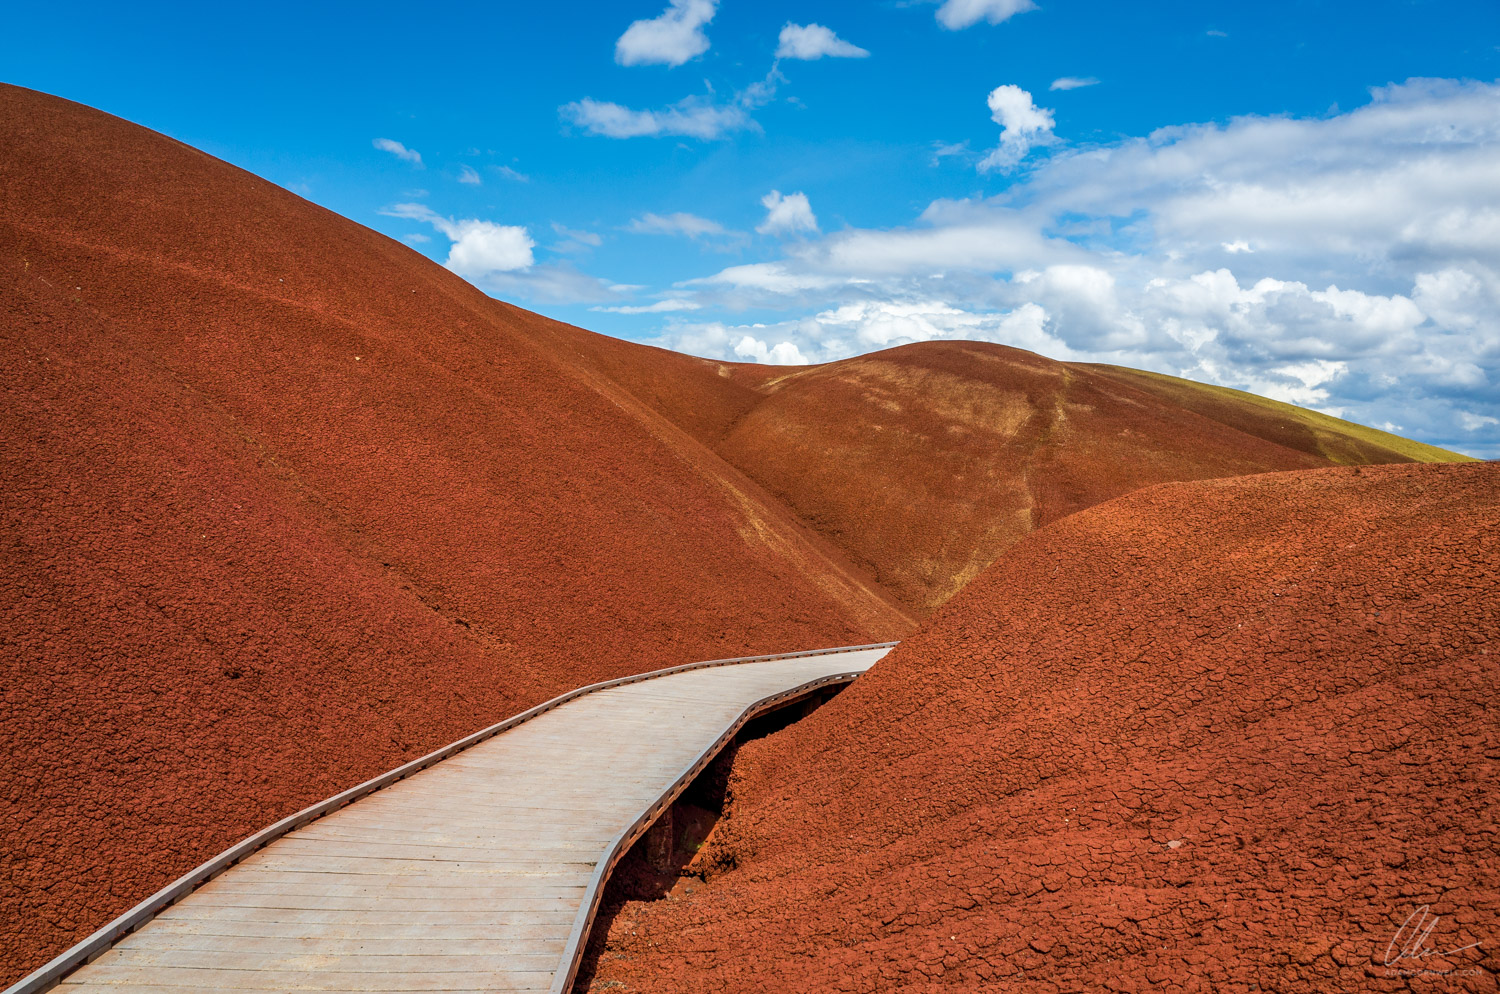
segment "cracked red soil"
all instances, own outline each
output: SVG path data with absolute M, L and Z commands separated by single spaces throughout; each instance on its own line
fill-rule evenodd
M 741 749 L 730 784 L 731 810 L 698 860 L 720 869 L 686 898 L 628 905 L 612 924 L 592 989 L 656 991 L 1133 990 L 1195 991 L 1494 990 L 1500 961 L 1500 643 L 1500 466 L 1488 465 L 1335 469 L 1153 487 L 1064 519 L 1022 541 L 851 688 L 800 724 Z M 1386 965 L 1398 927 L 1424 905 L 1438 922 L 1422 949 L 1443 953 L 1478 941 L 1480 949 Z M 1400 969 L 1452 971 L 1411 978 Z

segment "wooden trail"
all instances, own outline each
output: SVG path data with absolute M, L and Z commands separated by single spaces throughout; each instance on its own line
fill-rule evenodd
M 566 991 L 571 984 L 609 869 L 748 719 L 825 687 L 852 679 L 890 650 L 885 645 L 663 671 L 646 679 L 618 681 L 539 709 L 533 716 L 393 782 L 287 832 L 191 887 L 107 936 L 81 945 L 71 965 L 65 956 L 7 991 L 33 993 L 57 985 L 67 994 L 208 991 Z

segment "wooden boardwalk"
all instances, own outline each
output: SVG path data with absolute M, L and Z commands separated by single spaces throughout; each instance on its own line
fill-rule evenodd
M 185 991 L 565 991 L 571 983 L 607 875 L 616 860 L 750 716 L 866 669 L 890 649 L 877 647 L 689 669 L 592 691 L 555 707 L 282 836 L 180 897 L 87 964 L 62 974 L 61 992 L 179 994 Z

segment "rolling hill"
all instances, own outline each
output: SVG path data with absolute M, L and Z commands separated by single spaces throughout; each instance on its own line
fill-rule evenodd
M 1449 971 L 1423 980 L 1472 991 L 1492 989 L 1500 958 L 1490 933 L 1500 909 L 1500 844 L 1493 821 L 1500 798 L 1500 733 L 1492 709 L 1500 684 L 1493 633 L 1500 630 L 1500 466 L 1485 464 L 1332 469 L 1150 487 L 1048 525 L 1010 550 L 860 681 L 808 719 L 740 749 L 729 786 L 732 807 L 694 863 L 708 883 L 662 901 L 629 903 L 613 921 L 591 988 L 658 991 L 1239 990 L 1319 991 L 1406 987 L 1401 970 Z M 1394 959 L 1389 948 L 1403 922 L 1425 906 L 1436 919 L 1423 959 Z
M 602 340 L 579 347 L 595 355 L 608 349 L 604 370 L 766 488 L 921 617 L 926 615 L 1032 530 L 1089 506 L 1155 483 L 1352 464 L 1463 461 L 1468 457 L 1254 395 L 1158 374 L 1056 360 L 990 343 L 935 341 L 908 345 L 818 366 L 786 368 L 749 367 L 676 357 Z
M 496 302 L 410 250 L 194 149 L 76 104 L 9 87 L 0 91 L 0 279 L 4 283 L 0 387 L 0 613 L 0 862 L 0 976 L 17 977 L 225 846 L 290 812 L 577 684 L 696 659 L 902 636 L 912 622 L 882 590 L 754 484 L 689 435 L 550 345 L 542 318 Z

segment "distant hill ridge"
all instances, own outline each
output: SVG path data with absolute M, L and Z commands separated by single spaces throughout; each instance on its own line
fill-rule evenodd
M 1240 391 L 1120 367 L 1058 362 L 1025 351 L 989 343 L 937 341 L 908 345 L 818 366 L 782 368 L 728 364 L 673 355 L 566 329 L 593 362 L 766 488 L 921 616 L 939 606 L 1019 539 L 1052 521 L 1144 486 L 1165 482 L 1356 464 L 1473 461 L 1456 453 Z

